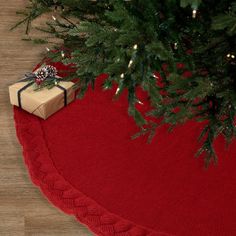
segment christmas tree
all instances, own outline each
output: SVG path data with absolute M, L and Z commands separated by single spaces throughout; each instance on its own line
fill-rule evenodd
M 55 46 L 55 50 L 48 52 L 48 57 L 67 64 L 72 62 L 76 70 L 70 75 L 69 79 L 79 77 L 80 97 L 84 94 L 89 86 L 95 84 L 97 76 L 106 72 L 109 76 L 104 83 L 104 89 L 109 89 L 113 86 L 117 86 L 115 97 L 119 96 L 124 90 L 128 90 L 129 113 L 140 127 L 141 131 L 136 136 L 144 134 L 149 135 L 149 140 L 154 134 L 159 125 L 168 123 L 171 129 L 176 125 L 191 119 L 206 123 L 199 139 L 203 145 L 196 155 L 204 154 L 206 166 L 212 161 L 217 162 L 217 157 L 214 150 L 213 143 L 216 137 L 223 135 L 229 144 L 236 134 L 234 119 L 236 108 L 236 80 L 235 76 L 236 60 L 236 1 L 221 0 L 217 1 L 207 0 L 169 0 L 165 1 L 147 0 L 103 0 L 99 1 L 73 0 L 31 0 L 28 8 L 20 13 L 25 16 L 16 26 L 22 23 L 26 23 L 26 30 L 28 34 L 32 20 L 47 12 L 52 12 L 52 22 L 45 22 L 45 28 L 39 28 L 63 40 L 63 45 Z M 136 92 L 139 87 L 147 92 L 151 107 L 150 111 L 146 114 L 141 114 L 137 107 L 139 100 Z M 33 39 L 37 42 L 46 43 L 48 39 Z M 55 9 L 59 12 L 60 17 L 53 16 Z M 158 118 L 156 122 L 146 117 Z

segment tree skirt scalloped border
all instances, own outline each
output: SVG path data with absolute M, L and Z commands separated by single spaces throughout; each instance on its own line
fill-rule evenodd
M 39 187 L 50 202 L 68 214 L 72 214 L 81 222 L 89 227 L 96 235 L 103 236 L 166 236 L 170 235 L 227 236 L 236 235 L 236 228 L 234 221 L 236 214 L 236 190 L 235 157 L 236 149 L 234 143 L 226 150 L 221 136 L 216 142 L 216 147 L 219 158 L 219 164 L 215 167 L 211 166 L 208 170 L 204 170 L 202 160 L 193 159 L 194 154 L 198 147 L 196 137 L 203 125 L 190 122 L 181 127 L 177 127 L 175 131 L 170 134 L 166 132 L 166 127 L 161 128 L 152 144 L 148 146 L 143 138 L 131 142 L 130 137 L 137 129 L 132 119 L 127 116 L 127 105 L 124 98 L 114 103 L 111 98 L 115 90 L 104 92 L 100 89 L 101 83 L 98 83 L 94 92 L 90 90 L 83 100 L 79 100 L 68 106 L 45 121 L 27 113 L 16 107 L 14 109 L 15 124 L 18 138 L 23 148 L 24 157 L 33 183 Z M 76 172 L 75 164 L 78 164 L 78 173 L 74 173 L 70 178 L 70 173 Z M 66 157 L 64 148 L 69 152 Z M 69 134 L 65 134 L 68 126 Z M 69 143 L 64 142 L 70 138 Z M 70 145 L 76 146 L 70 149 Z M 78 137 L 81 133 L 83 138 Z M 143 98 L 141 92 L 139 97 Z

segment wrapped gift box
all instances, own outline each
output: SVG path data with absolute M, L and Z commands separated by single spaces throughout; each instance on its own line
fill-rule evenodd
M 72 82 L 68 82 L 62 81 L 57 85 L 50 89 L 44 88 L 35 91 L 35 87 L 34 87 L 33 83 L 25 82 L 18 82 L 10 86 L 9 87 L 10 100 L 11 104 L 20 107 L 26 111 L 44 119 L 46 119 L 53 114 L 62 108 L 67 105 L 75 99 L 75 91 L 73 87 L 74 83 Z

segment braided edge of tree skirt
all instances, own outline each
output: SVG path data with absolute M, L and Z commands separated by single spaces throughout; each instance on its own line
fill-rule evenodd
M 75 188 L 61 176 L 50 157 L 50 153 L 45 140 L 44 131 L 41 125 L 41 120 L 33 116 L 26 117 L 25 112 L 14 106 L 14 115 L 16 131 L 19 140 L 23 148 L 24 161 L 28 168 L 29 173 L 34 184 L 39 187 L 44 194 L 51 203 L 66 213 L 75 216 L 77 220 L 86 225 L 97 235 L 102 236 L 170 236 L 170 234 L 155 231 L 136 224 L 118 216 L 110 212 Z

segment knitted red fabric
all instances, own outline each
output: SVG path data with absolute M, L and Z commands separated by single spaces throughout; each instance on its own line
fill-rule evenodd
M 32 179 L 52 203 L 67 213 L 75 215 L 77 219 L 88 226 L 98 236 L 162 236 L 166 235 L 197 236 L 231 236 L 236 235 L 236 157 L 235 140 L 227 150 L 222 138 L 217 139 L 215 144 L 220 163 L 216 167 L 212 166 L 206 170 L 201 159 L 195 159 L 194 154 L 198 148 L 197 138 L 203 126 L 192 121 L 176 128 L 172 133 L 168 133 L 166 127 L 160 128 L 152 143 L 148 145 L 144 136 L 133 141 L 129 138 L 139 130 L 132 119 L 127 114 L 127 104 L 125 94 L 117 101 L 112 100 L 114 90 L 104 92 L 101 88 L 101 83 L 98 82 L 94 92 L 90 89 L 83 100 L 78 100 L 44 121 L 17 108 L 14 109 L 17 134 L 23 147 L 24 157 Z M 140 100 L 144 99 L 141 93 Z

